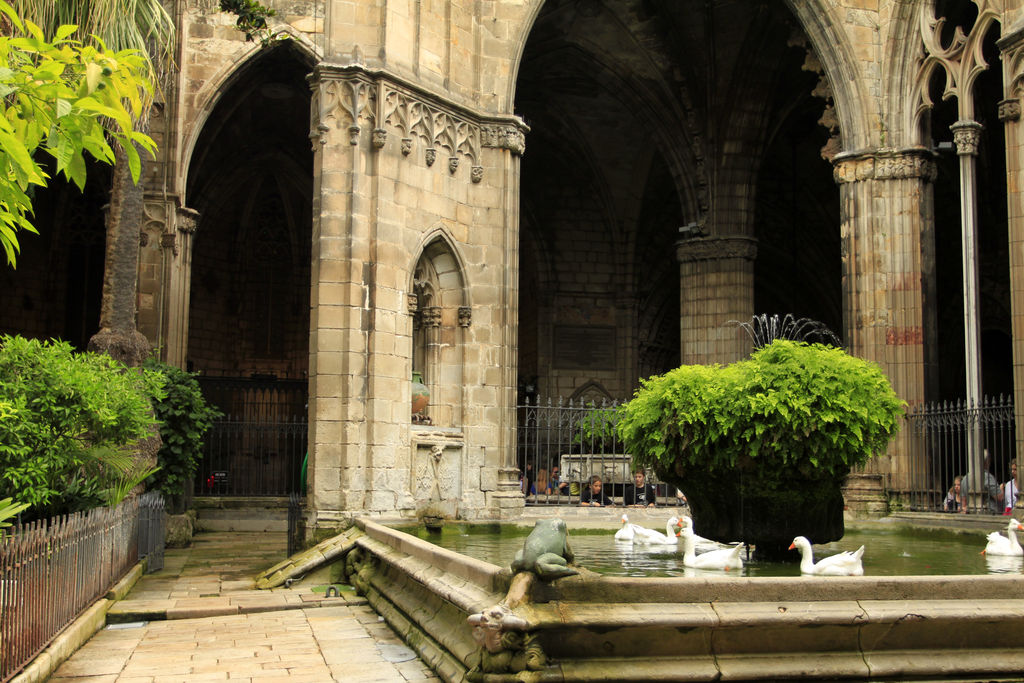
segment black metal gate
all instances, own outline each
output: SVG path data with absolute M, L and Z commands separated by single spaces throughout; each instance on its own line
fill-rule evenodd
M 224 417 L 214 423 L 205 438 L 203 459 L 197 471 L 194 490 L 197 496 L 285 496 L 295 492 L 304 495 L 303 487 L 308 428 L 307 407 L 308 383 L 304 380 L 290 380 L 200 377 L 199 381 L 205 398 L 224 413 Z

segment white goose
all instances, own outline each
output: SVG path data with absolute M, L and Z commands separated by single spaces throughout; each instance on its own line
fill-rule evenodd
M 1024 555 L 1024 550 L 1018 541 L 1016 534 L 1016 530 L 1024 530 L 1024 526 L 1015 519 L 1010 519 L 1007 525 L 1007 535 L 1004 536 L 997 532 L 992 532 L 987 535 L 988 543 L 982 554 L 1004 556 L 1020 556 Z
M 634 538 L 638 526 L 629 522 L 627 514 L 623 513 L 621 517 L 622 527 L 614 534 L 614 540 L 621 542 L 632 542 Z
M 691 517 L 683 517 L 681 520 L 682 523 L 690 528 L 694 540 L 695 552 L 704 553 L 722 549 L 731 550 L 734 545 L 721 543 L 698 535 L 693 531 L 693 522 Z
M 799 549 L 801 556 L 800 570 L 802 574 L 824 576 L 860 576 L 864 573 L 861 559 L 864 552 L 864 545 L 855 551 L 846 551 L 821 559 L 815 564 L 811 544 L 804 536 L 797 536 L 792 542 L 788 549 Z
M 677 545 L 678 541 L 676 534 L 676 529 L 682 525 L 678 517 L 673 516 L 667 521 L 664 535 L 660 532 L 636 525 L 632 525 L 634 530 L 632 541 L 634 545 Z
M 685 525 L 679 535 L 683 538 L 684 553 L 683 560 L 684 566 L 699 569 L 728 571 L 734 569 L 742 569 L 743 563 L 740 553 L 743 547 L 741 543 L 732 547 L 706 552 L 699 555 L 695 553 L 695 536 L 690 525 Z

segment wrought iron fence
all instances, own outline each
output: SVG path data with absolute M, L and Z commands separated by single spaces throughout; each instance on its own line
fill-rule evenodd
M 287 522 L 287 552 L 289 557 L 302 550 L 303 544 L 303 539 L 301 534 L 300 523 L 302 519 L 302 498 L 297 494 L 293 493 L 289 495 Z
M 198 467 L 193 491 L 196 495 L 235 496 L 280 496 L 301 492 L 302 472 L 307 445 L 308 425 L 306 406 L 308 386 L 306 381 L 202 377 L 200 382 L 205 398 L 224 413 L 224 417 L 215 422 L 205 437 L 203 458 Z
M 166 532 L 166 519 L 165 502 L 159 491 L 144 493 L 139 499 L 139 512 L 138 557 L 147 557 L 146 573 L 151 573 L 162 570 L 164 566 L 164 555 Z
M 101 508 L 15 527 L 0 536 L 0 681 L 8 681 L 48 645 L 54 636 L 70 623 L 93 602 L 102 596 L 139 560 L 142 550 L 162 557 L 163 539 L 149 526 L 143 535 L 139 509 L 144 506 L 163 523 L 162 504 L 151 497 L 143 504 L 138 497 L 127 500 L 115 508 Z
M 1002 396 L 984 398 L 981 405 L 971 406 L 962 401 L 922 404 L 907 415 L 910 447 L 908 482 L 905 490 L 897 483 L 891 492 L 905 497 L 911 510 L 986 513 L 1002 513 L 1004 502 L 992 493 L 1010 478 L 1010 462 L 1015 456 L 1015 424 L 1012 398 Z M 975 458 L 980 472 L 975 491 L 970 490 L 972 461 L 969 445 L 973 435 L 977 440 L 979 451 Z M 956 485 L 959 481 L 961 496 L 957 496 Z
M 578 504 L 583 490 L 591 476 L 600 476 L 604 492 L 620 503 L 626 485 L 632 483 L 633 464 L 631 455 L 624 453 L 614 430 L 618 401 L 587 402 L 562 399 L 530 402 L 528 399 L 517 407 L 517 458 L 527 505 Z M 657 481 L 653 472 L 647 472 L 647 481 L 654 485 L 660 503 L 678 504 L 685 500 L 672 487 Z

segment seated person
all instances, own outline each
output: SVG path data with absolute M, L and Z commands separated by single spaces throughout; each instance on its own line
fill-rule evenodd
M 1002 500 L 1004 507 L 1003 515 L 1012 515 L 1014 506 L 1019 492 L 1017 485 L 1017 463 L 1015 458 L 1010 461 L 1010 479 L 999 486 L 1001 489 Z
M 639 466 L 633 474 L 634 484 L 628 484 L 625 488 L 623 498 L 623 504 L 627 506 L 652 507 L 656 506 L 656 493 L 653 485 L 646 482 L 645 475 L 645 469 Z
M 580 506 L 610 506 L 615 504 L 612 500 L 602 489 L 602 483 L 599 476 L 595 475 L 590 477 L 589 486 L 582 492 Z
M 521 475 L 520 484 L 524 494 L 528 496 L 536 494 L 536 488 L 534 479 L 534 475 L 532 463 L 527 463 L 524 470 Z
M 563 480 L 560 475 L 560 471 L 558 466 L 553 466 L 551 472 L 550 479 L 546 489 L 546 494 L 569 495 L 569 482 Z
M 944 510 L 950 512 L 966 512 L 966 506 L 963 504 L 961 483 L 962 477 L 958 476 L 954 478 L 953 485 L 948 492 L 944 502 Z
M 982 511 L 1001 515 L 1004 510 L 1004 494 L 992 472 L 992 458 L 985 448 L 982 467 L 979 474 L 980 486 L 980 500 Z M 976 492 L 970 490 L 973 476 L 973 472 L 970 468 L 961 481 L 961 485 L 964 502 L 963 508 L 968 508 L 968 502 L 972 500 L 970 496 Z

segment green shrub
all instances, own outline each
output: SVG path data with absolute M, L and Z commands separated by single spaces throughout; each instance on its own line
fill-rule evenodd
M 898 427 L 904 408 L 880 367 L 832 347 L 780 339 L 753 353 L 749 359 L 726 366 L 684 366 L 643 382 L 633 399 L 623 406 L 618 423 L 619 434 L 631 454 L 642 464 L 665 468 L 729 470 L 740 464 L 771 479 L 795 469 L 805 474 L 842 475 L 884 450 Z
M 127 452 L 138 439 L 149 435 L 154 422 L 149 399 L 161 396 L 162 378 L 153 372 L 130 370 L 107 355 L 92 353 L 75 353 L 67 342 L 44 342 L 6 335 L 0 337 L 0 456 L 0 497 L 11 496 L 32 507 L 27 516 L 39 518 L 115 503 L 145 474 Z
M 793 537 L 800 534 L 821 543 L 839 539 L 844 534 L 842 484 L 850 469 L 883 452 L 898 426 L 904 408 L 879 367 L 833 347 L 779 339 L 753 353 L 749 359 L 726 366 L 684 366 L 644 382 L 633 399 L 621 408 L 617 428 L 626 448 L 637 463 L 652 467 L 661 479 L 685 491 L 699 534 L 721 541 L 742 540 L 755 545 L 760 556 L 782 560 Z
M 154 403 L 154 409 L 160 424 L 160 434 L 163 442 L 158 454 L 158 463 L 161 469 L 153 478 L 152 486 L 163 493 L 172 511 L 182 512 L 185 487 L 194 474 L 202 453 L 203 437 L 212 424 L 223 413 L 207 403 L 194 376 L 178 368 L 149 358 L 144 364 L 145 368 L 161 373 L 166 379 L 164 398 Z

